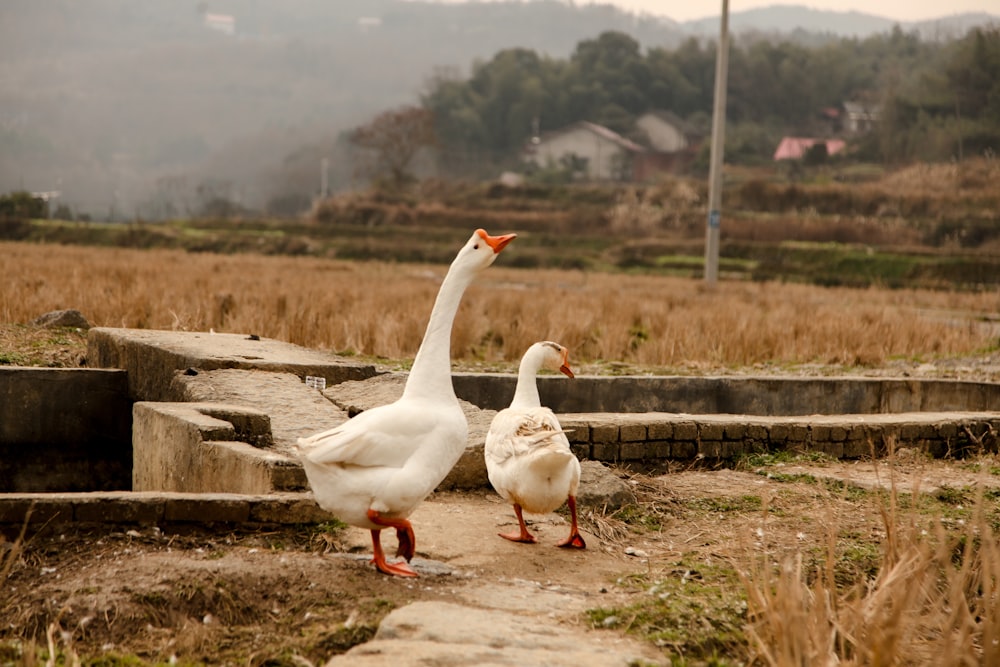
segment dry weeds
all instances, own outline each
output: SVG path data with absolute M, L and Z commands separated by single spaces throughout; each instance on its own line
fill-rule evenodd
M 980 489 L 972 520 L 953 522 L 948 528 L 940 516 L 928 520 L 915 509 L 903 507 L 894 490 L 886 497 L 876 497 L 883 523 L 884 536 L 876 575 L 847 586 L 838 585 L 834 572 L 839 524 L 829 523 L 825 559 L 813 568 L 805 564 L 802 551 L 784 555 L 779 564 L 766 557 L 751 558 L 751 568 L 741 574 L 748 597 L 748 632 L 755 664 L 783 667 L 798 665 L 928 665 L 951 666 L 1000 664 L 1000 612 L 997 592 L 1000 585 L 1000 548 L 988 515 L 992 512 Z
M 458 363 L 513 364 L 531 343 L 546 338 L 568 345 L 577 364 L 618 363 L 677 372 L 760 365 L 818 364 L 851 367 L 876 367 L 894 359 L 933 360 L 993 350 L 997 347 L 996 313 L 1000 311 L 1000 294 L 814 287 L 794 284 L 724 282 L 713 290 L 692 279 L 568 271 L 507 269 L 499 263 L 467 291 L 452 334 L 452 356 Z M 6 286 L 0 294 L 0 324 L 23 324 L 50 310 L 78 308 L 94 326 L 252 333 L 309 347 L 390 360 L 410 360 L 417 349 L 435 296 L 446 266 L 350 262 L 306 257 L 194 254 L 177 251 L 0 243 L 0 271 Z

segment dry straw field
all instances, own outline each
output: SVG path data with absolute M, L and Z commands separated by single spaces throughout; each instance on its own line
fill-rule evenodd
M 806 364 L 846 367 L 875 367 L 897 359 L 930 361 L 997 349 L 996 313 L 1000 312 L 1000 294 L 909 290 L 823 288 L 797 284 L 722 282 L 713 290 L 694 279 L 571 271 L 504 268 L 504 255 L 466 294 L 452 334 L 453 357 L 459 365 L 500 368 L 515 362 L 532 341 L 556 339 L 571 348 L 574 361 L 612 371 L 618 366 L 677 372 L 765 365 L 774 368 Z M 96 326 L 252 333 L 315 348 L 405 363 L 414 356 L 446 266 L 340 261 L 320 258 L 201 254 L 170 250 L 142 250 L 2 242 L 0 246 L 0 271 L 5 285 L 0 294 L 0 324 L 26 324 L 45 311 L 77 308 Z M 517 253 L 517 241 L 504 253 Z M 455 248 L 465 239 L 456 233 Z

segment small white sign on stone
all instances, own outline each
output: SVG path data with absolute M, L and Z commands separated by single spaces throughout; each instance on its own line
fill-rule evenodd
M 324 390 L 326 386 L 326 380 L 324 377 L 310 376 L 305 376 L 305 382 L 306 386 L 319 390 Z

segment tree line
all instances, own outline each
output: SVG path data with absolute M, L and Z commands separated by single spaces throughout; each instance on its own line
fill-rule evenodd
M 951 42 L 928 42 L 897 27 L 890 32 L 862 39 L 831 39 L 818 47 L 748 36 L 732 42 L 729 57 L 726 152 L 727 163 L 751 163 L 769 160 L 782 135 L 826 136 L 834 132 L 822 111 L 852 101 L 878 106 L 881 115 L 876 129 L 853 143 L 853 153 L 858 159 L 894 164 L 917 160 L 938 161 L 1000 150 L 1000 28 L 978 28 Z M 558 129 L 580 120 L 594 121 L 633 139 L 634 119 L 648 110 L 666 110 L 683 119 L 693 132 L 707 138 L 709 133 L 717 45 L 691 38 L 675 49 L 651 48 L 643 52 L 636 40 L 623 32 L 610 31 L 580 42 L 568 59 L 553 58 L 525 48 L 502 49 L 487 61 L 476 63 L 468 79 L 441 72 L 430 80 L 419 105 L 433 119 L 438 151 L 445 174 L 486 175 L 516 164 L 521 150 L 534 134 Z

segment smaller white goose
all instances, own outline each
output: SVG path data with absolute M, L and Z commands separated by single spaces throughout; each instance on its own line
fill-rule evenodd
M 514 396 L 510 406 L 496 413 L 486 437 L 484 452 L 489 479 L 495 490 L 506 500 L 512 503 L 519 525 L 519 531 L 498 535 L 514 542 L 535 543 L 537 539 L 528 531 L 521 510 L 539 514 L 550 512 L 566 502 L 571 512 L 570 535 L 556 546 L 582 549 L 587 546 L 577 527 L 576 496 L 582 467 L 570 448 L 568 440 L 552 410 L 541 406 L 536 380 L 537 372 L 543 368 L 559 371 L 572 378 L 574 374 L 568 365 L 568 349 L 555 342 L 544 341 L 533 344 L 522 357 Z

